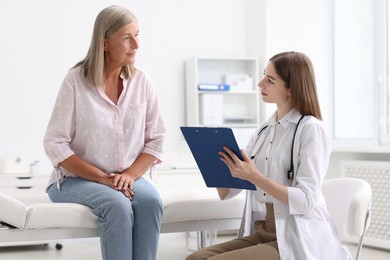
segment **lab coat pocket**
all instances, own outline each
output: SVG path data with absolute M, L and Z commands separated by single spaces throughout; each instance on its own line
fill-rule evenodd
M 294 255 L 299 257 L 299 259 L 322 260 L 340 259 L 340 247 L 338 239 L 334 234 L 331 224 L 326 221 L 308 219 L 304 217 L 295 217 L 295 222 L 291 229 L 286 233 L 293 232 L 286 237 L 294 238 L 295 241 L 289 241 L 293 247 Z

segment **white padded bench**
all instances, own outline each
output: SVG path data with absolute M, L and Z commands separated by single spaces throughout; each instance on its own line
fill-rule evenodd
M 25 242 L 59 240 L 65 239 L 94 237 L 98 237 L 97 218 L 88 207 L 82 205 L 69 203 L 52 203 L 45 193 L 25 196 L 13 196 L 0 192 L 0 221 L 10 225 L 14 228 L 4 226 L 0 227 L 0 243 L 21 243 Z M 221 202 L 215 189 L 197 187 L 193 188 L 171 188 L 158 188 L 164 204 L 161 232 L 179 232 L 198 231 L 198 247 L 204 247 L 204 231 L 213 230 L 231 230 L 239 228 L 244 204 L 244 197 L 242 196 Z

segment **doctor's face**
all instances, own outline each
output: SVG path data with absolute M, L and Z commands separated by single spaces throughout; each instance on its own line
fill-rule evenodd
M 267 103 L 275 103 L 281 105 L 284 103 L 289 102 L 290 90 L 286 85 L 286 83 L 277 75 L 276 71 L 272 62 L 269 62 L 264 71 L 264 76 L 262 80 L 258 84 L 261 94 L 262 100 Z

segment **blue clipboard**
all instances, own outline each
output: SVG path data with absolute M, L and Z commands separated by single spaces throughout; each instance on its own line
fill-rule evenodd
M 224 151 L 222 147 L 227 146 L 242 160 L 243 160 L 241 153 L 231 128 L 215 127 L 196 127 L 182 126 L 180 128 L 203 177 L 207 187 L 235 188 L 239 189 L 256 190 L 255 185 L 248 181 L 233 177 L 224 162 L 220 160 L 220 156 L 217 152 Z

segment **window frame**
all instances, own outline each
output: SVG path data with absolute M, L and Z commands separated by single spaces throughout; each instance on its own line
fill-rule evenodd
M 373 138 L 357 138 L 353 139 L 337 138 L 335 137 L 336 130 L 335 113 L 337 113 L 336 109 L 336 105 L 334 101 L 332 106 L 333 110 L 332 134 L 334 149 L 341 151 L 366 152 L 390 152 L 390 106 L 390 85 L 388 81 L 390 71 L 389 67 L 390 61 L 390 56 L 388 43 L 390 43 L 390 27 L 388 24 L 390 13 L 390 7 L 386 0 L 373 1 L 373 67 L 373 105 L 372 118 Z M 333 98 L 335 94 L 335 74 L 333 74 L 333 93 Z M 335 17 L 333 17 L 333 22 L 332 29 L 335 38 Z M 333 8 L 333 16 L 335 11 L 335 0 L 332 2 Z M 333 50 L 333 65 L 335 62 L 335 50 Z M 336 41 L 333 38 L 333 48 L 335 48 Z M 334 66 L 333 73 L 336 70 Z M 369 124 L 372 122 L 363 122 Z
M 390 60 L 389 46 L 390 40 L 390 34 L 389 32 L 390 28 L 389 24 L 390 6 L 386 0 L 375 1 L 375 11 L 377 15 L 377 20 L 376 25 L 378 29 L 376 31 L 376 40 L 377 46 L 376 61 L 378 74 L 379 98 L 380 111 L 379 112 L 380 120 L 379 118 L 380 132 L 379 130 L 380 138 L 380 144 L 388 146 L 390 145 L 390 106 L 389 108 L 390 100 L 390 84 L 389 80 L 390 66 L 389 68 Z M 384 59 L 380 57 L 385 57 Z

